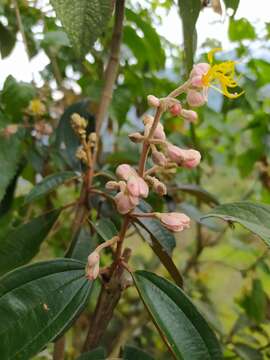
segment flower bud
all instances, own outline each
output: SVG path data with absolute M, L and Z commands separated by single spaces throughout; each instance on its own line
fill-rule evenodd
M 108 181 L 105 186 L 106 189 L 111 191 L 114 190 L 118 190 L 120 186 L 118 182 L 114 181 Z
M 180 213 L 173 212 L 171 213 L 155 213 L 156 218 L 158 218 L 165 227 L 171 231 L 175 232 L 179 232 L 187 228 L 189 228 L 190 224 L 190 218 L 184 214 Z
M 202 87 L 203 86 L 202 81 L 202 77 L 207 73 L 210 68 L 210 65 L 207 63 L 201 63 L 193 65 L 193 68 L 190 73 L 190 78 L 192 86 L 197 86 Z M 196 84 L 197 81 L 197 85 Z
M 161 196 L 163 196 L 167 194 L 167 189 L 166 185 L 157 179 L 156 180 L 154 183 L 153 188 L 156 193 Z
M 128 136 L 131 141 L 135 143 L 140 143 L 144 140 L 144 136 L 139 133 L 140 132 L 137 132 L 133 133 L 128 135 Z
M 181 114 L 184 119 L 192 123 L 195 123 L 197 121 L 198 117 L 197 113 L 195 111 L 191 110 L 182 109 L 182 110 Z
M 139 177 L 134 175 L 131 175 L 127 180 L 127 189 L 130 195 L 133 196 L 137 197 L 140 196 L 140 186 Z
M 94 251 L 88 256 L 86 270 L 86 275 L 89 280 L 94 280 L 98 277 L 99 271 L 100 256 L 98 252 L 96 251 Z
M 168 144 L 167 147 L 167 154 L 171 161 L 172 161 L 178 164 L 179 165 L 181 164 L 184 158 L 184 154 L 183 152 L 184 150 L 174 145 L 170 144 Z
M 144 198 L 147 198 L 149 193 L 149 189 L 147 184 L 144 180 L 144 179 L 140 177 L 139 176 L 137 180 L 139 185 L 140 196 Z
M 136 174 L 136 172 L 130 165 L 126 164 L 122 164 L 118 166 L 116 170 L 116 175 L 120 178 L 124 180 L 127 180 L 130 175 L 132 175 Z
M 82 147 L 79 147 L 76 152 L 76 155 L 75 155 L 77 159 L 85 163 L 86 165 L 88 162 L 87 155 L 85 151 Z
M 195 107 L 199 107 L 205 104 L 207 100 L 207 98 L 202 94 L 203 93 L 192 89 L 189 89 L 187 92 L 187 101 L 190 106 Z
M 160 103 L 160 100 L 156 97 L 153 95 L 148 95 L 147 97 L 148 105 L 155 108 L 159 107 Z
M 177 103 L 173 105 L 169 108 L 169 112 L 172 114 L 170 115 L 177 116 L 181 115 L 182 109 L 182 107 L 180 103 Z
M 126 214 L 136 207 L 137 206 L 139 202 L 139 197 L 133 197 L 121 191 L 114 197 L 117 209 L 120 214 Z
M 201 157 L 201 155 L 199 151 L 192 149 L 188 149 L 190 150 L 185 150 L 185 154 L 183 163 L 182 165 L 187 168 L 192 168 L 196 167 L 200 163 Z
M 155 164 L 161 166 L 165 166 L 167 162 L 166 156 L 161 152 L 156 150 L 152 152 L 152 159 L 154 163 Z
M 82 117 L 79 114 L 75 113 L 71 115 L 71 124 L 74 130 L 82 129 L 86 129 L 87 125 L 87 121 Z

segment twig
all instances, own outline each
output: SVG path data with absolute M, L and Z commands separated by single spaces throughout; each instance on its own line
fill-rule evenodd
M 55 342 L 54 347 L 53 356 L 53 360 L 64 360 L 65 356 L 65 338 L 66 337 L 62 336 Z

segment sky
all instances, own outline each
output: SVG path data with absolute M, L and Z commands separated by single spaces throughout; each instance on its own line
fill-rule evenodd
M 13 75 L 16 79 L 30 82 L 34 73 L 35 80 L 39 81 L 39 77 L 38 73 L 48 64 L 48 57 L 42 52 L 36 56 L 29 62 L 22 43 L 19 39 L 15 48 L 10 56 L 4 60 L 0 60 L 0 87 L 2 87 L 5 79 L 9 74 Z M 216 14 L 210 9 L 204 9 L 201 13 L 197 23 L 198 41 L 198 47 L 208 38 L 214 38 L 220 40 L 224 50 L 230 50 L 232 45 L 228 40 L 227 36 L 228 22 L 228 17 Z M 238 19 L 242 17 L 246 18 L 255 25 L 257 31 L 261 31 L 264 22 L 270 22 L 269 9 L 269 0 L 256 0 L 255 2 L 251 0 L 240 0 L 240 4 L 235 17 Z M 172 9 L 168 15 L 164 17 L 163 25 L 156 28 L 158 32 L 173 43 L 181 45 L 182 41 L 182 36 L 179 16 L 176 10 Z

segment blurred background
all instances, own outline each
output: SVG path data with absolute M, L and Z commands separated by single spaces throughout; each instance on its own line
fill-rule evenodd
M 199 120 L 192 132 L 182 118 L 173 118 L 166 114 L 164 124 L 169 138 L 178 146 L 194 146 L 202 152 L 203 160 L 199 170 L 181 171 L 167 179 L 172 190 L 164 201 L 155 196 L 151 197 L 151 204 L 156 210 L 175 209 L 187 213 L 193 220 L 192 229 L 177 236 L 174 254 L 175 262 L 185 275 L 187 291 L 219 336 L 224 346 L 224 359 L 258 360 L 270 359 L 270 264 L 267 249 L 260 240 L 240 227 L 231 228 L 223 223 L 200 219 L 212 206 L 232 201 L 249 200 L 270 204 L 270 31 L 269 0 L 235 0 L 213 1 L 203 1 L 194 39 L 195 61 L 206 61 L 207 51 L 220 46 L 223 50 L 216 54 L 216 61 L 235 60 L 241 86 L 246 94 L 233 101 L 214 91 L 210 91 L 208 105 L 198 110 Z M 69 169 L 80 171 L 81 167 L 74 155 L 78 144 L 67 123 L 67 115 L 78 110 L 93 122 L 102 86 L 101 75 L 107 59 L 112 23 L 109 31 L 104 32 L 82 60 L 77 59 L 68 38 L 48 1 L 0 0 L 0 85 L 1 89 L 0 118 L 0 131 L 13 124 L 17 126 L 15 138 L 2 145 L 0 160 L 1 173 L 6 159 L 15 159 L 16 166 L 6 172 L 5 185 L 7 192 L 1 190 L 0 225 L 3 233 L 11 222 L 17 224 L 42 211 L 73 201 L 79 196 L 79 185 L 74 183 L 61 186 L 47 197 L 27 207 L 23 207 L 24 196 L 44 177 L 58 171 Z M 127 1 L 127 6 L 119 73 L 108 118 L 103 127 L 103 148 L 100 163 L 101 170 L 112 172 L 120 161 L 136 165 L 138 158 L 138 147 L 129 143 L 126 135 L 132 130 L 142 129 L 141 115 L 149 111 L 146 98 L 149 93 L 162 98 L 187 78 L 187 65 L 183 50 L 184 40 L 178 2 L 173 0 Z M 155 359 L 170 359 L 157 332 L 150 323 L 134 290 L 128 289 L 117 309 L 116 316 L 104 341 L 113 354 L 125 342 L 150 350 Z M 69 240 L 70 214 L 68 210 L 62 217 L 35 260 L 63 256 Z M 147 244 L 131 231 L 128 241 L 134 249 L 133 268 L 145 268 L 168 276 Z M 74 359 L 86 329 L 86 320 L 83 315 L 67 334 L 67 359 Z M 118 226 L 119 219 L 105 207 L 104 214 Z M 35 359 L 51 359 L 50 347 Z M 92 297 L 89 312 L 93 309 L 96 297 Z M 202 245 L 198 251 L 198 238 Z

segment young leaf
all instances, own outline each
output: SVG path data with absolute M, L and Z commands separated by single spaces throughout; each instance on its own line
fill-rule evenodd
M 112 9 L 112 4 L 111 0 L 90 1 L 86 0 L 75 1 L 69 0 L 50 0 L 56 12 L 57 16 L 61 21 L 65 30 L 67 33 L 77 55 L 81 57 L 87 53 L 97 38 L 104 30 L 111 15 Z
M 224 0 L 225 5 L 227 9 L 229 8 L 233 9 L 234 12 L 233 15 L 234 16 L 236 12 L 239 5 L 240 0 Z
M 256 39 L 256 33 L 254 28 L 250 22 L 246 19 L 242 18 L 238 20 L 232 18 L 230 19 L 229 30 L 229 37 L 231 41 L 241 41 L 247 39 L 252 40 Z
M 110 240 L 110 239 L 118 234 L 118 232 L 114 224 L 110 219 L 106 218 L 103 218 L 99 220 L 94 224 L 92 221 L 91 223 L 95 229 L 97 233 L 102 239 L 104 241 Z
M 71 259 L 59 259 L 57 260 L 42 262 L 20 268 L 0 278 L 0 353 L 2 359 L 29 359 L 45 347 L 50 342 L 71 325 L 74 320 L 81 312 L 85 306 L 90 295 L 91 283 L 86 279 L 84 270 L 85 264 Z
M 124 351 L 123 349 L 122 359 L 125 360 L 154 360 L 153 357 L 148 354 L 144 351 L 133 346 L 125 346 Z
M 29 261 L 38 253 L 41 243 L 45 239 L 60 213 L 60 210 L 54 210 L 50 212 L 33 219 L 29 222 L 21 225 L 13 230 L 8 234 L 0 239 L 0 275 L 17 267 L 27 263 Z
M 25 198 L 25 203 L 30 203 L 55 189 L 57 187 L 66 181 L 76 177 L 79 175 L 75 172 L 71 171 L 65 171 L 63 172 L 57 173 L 44 178 L 41 182 L 36 185 Z
M 239 223 L 240 224 L 252 232 L 257 235 L 269 245 L 270 245 L 270 206 L 262 204 L 258 204 L 246 201 L 242 202 L 238 202 L 220 205 L 204 216 L 200 219 L 204 219 L 208 217 L 215 217 L 220 218 L 226 221 Z
M 214 334 L 204 319 L 189 299 L 181 289 L 164 279 L 152 273 L 144 271 L 136 271 L 133 275 L 134 281 L 140 296 L 162 337 L 175 359 L 180 360 L 222 360 L 222 355 L 221 350 L 218 342 Z

